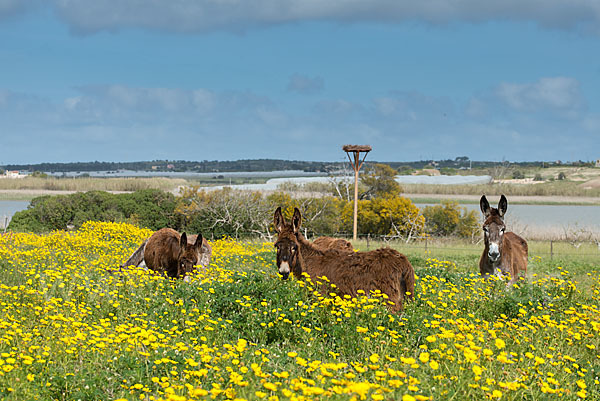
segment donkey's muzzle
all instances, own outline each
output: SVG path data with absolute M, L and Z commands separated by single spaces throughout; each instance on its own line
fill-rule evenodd
M 490 252 L 489 251 L 488 256 L 490 260 L 490 261 L 495 262 L 499 259 L 500 255 L 500 253 L 498 252 Z
M 282 277 L 284 280 L 287 279 L 290 273 L 290 266 L 288 262 L 286 261 L 282 261 L 279 266 L 278 272 Z

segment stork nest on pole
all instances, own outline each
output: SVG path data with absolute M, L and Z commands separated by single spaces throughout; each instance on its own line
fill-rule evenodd
M 370 152 L 373 148 L 369 145 L 345 145 L 341 148 L 346 152 Z

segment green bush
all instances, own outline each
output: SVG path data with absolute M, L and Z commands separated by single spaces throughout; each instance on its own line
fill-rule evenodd
M 543 181 L 543 176 L 542 178 L 541 174 L 537 173 L 537 175 L 536 173 L 533 179 L 533 181 Z
M 519 170 L 515 170 L 512 175 L 512 178 L 515 179 L 524 179 L 525 177 L 524 173 Z
M 427 206 L 422 210 L 426 221 L 426 227 L 427 233 L 436 236 L 445 236 L 456 235 L 467 238 L 471 238 L 479 231 L 477 216 L 475 211 L 469 211 L 465 208 L 460 206 L 456 201 L 441 201 L 441 205 Z
M 361 194 L 361 199 L 367 199 L 381 197 L 397 196 L 402 192 L 402 188 L 395 178 L 398 172 L 388 165 L 384 164 L 376 164 L 366 169 L 365 173 L 361 175 L 360 182 L 367 188 L 365 192 Z
M 558 180 L 564 180 L 566 177 L 565 173 L 561 171 L 561 173 L 560 171 L 557 177 Z
M 10 222 L 9 229 L 16 231 L 44 232 L 46 231 L 66 229 L 68 225 L 72 225 L 76 228 L 80 227 L 85 221 L 125 221 L 156 230 L 163 227 L 179 228 L 181 219 L 175 214 L 175 195 L 163 191 L 150 189 L 124 194 L 113 194 L 101 191 L 79 192 L 71 195 L 45 196 L 34 198 L 27 209 L 16 213 Z

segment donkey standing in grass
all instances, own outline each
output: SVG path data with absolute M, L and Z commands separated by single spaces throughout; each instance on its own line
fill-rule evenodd
M 166 273 L 170 277 L 176 277 L 183 278 L 187 281 L 189 278 L 186 274 L 192 272 L 195 265 L 200 265 L 206 268 L 210 262 L 212 254 L 212 249 L 206 240 L 201 234 L 188 236 L 184 233 L 180 235 L 177 231 L 169 228 L 164 228 L 154 233 L 150 238 L 142 243 L 139 247 L 121 267 L 133 265 L 138 267 L 143 261 L 147 267 L 153 270 Z
M 314 281 L 319 277 L 326 276 L 330 282 L 335 285 L 339 295 L 357 296 L 358 290 L 364 290 L 368 295 L 370 291 L 379 290 L 387 295 L 392 304 L 388 305 L 392 311 L 397 312 L 402 309 L 403 301 L 406 297 L 413 298 L 415 281 L 414 270 L 411 264 L 405 256 L 390 248 L 383 248 L 368 252 L 349 252 L 345 250 L 333 249 L 323 249 L 306 240 L 299 230 L 302 218 L 299 209 L 295 208 L 291 224 L 286 223 L 279 206 L 274 215 L 274 223 L 278 236 L 275 246 L 277 250 L 277 265 L 279 273 L 286 280 L 291 272 L 298 278 L 302 280 L 302 272 L 307 273 Z
M 483 227 L 485 244 L 485 247 L 479 262 L 480 270 L 481 275 L 486 276 L 494 274 L 499 277 L 509 274 L 511 278 L 508 285 L 510 286 L 516 283 L 519 277 L 520 272 L 526 273 L 528 256 L 528 247 L 527 243 L 524 239 L 512 232 L 505 232 L 505 226 L 503 218 L 507 210 L 508 204 L 506 197 L 502 194 L 497 209 L 490 206 L 484 194 L 480 200 L 480 207 L 485 219 Z
M 340 238 L 334 238 L 326 236 L 322 236 L 315 239 L 313 242 L 314 245 L 322 249 L 335 249 L 344 250 L 348 251 L 353 252 L 354 248 L 350 242 L 344 239 Z

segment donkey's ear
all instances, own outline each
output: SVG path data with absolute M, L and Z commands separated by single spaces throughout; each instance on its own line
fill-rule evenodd
M 508 205 L 507 198 L 503 195 L 501 195 L 498 206 L 498 213 L 500 217 L 503 217 L 507 210 Z
M 273 221 L 275 229 L 280 234 L 285 224 L 285 220 L 282 214 L 281 207 L 278 207 L 275 212 L 274 215 L 274 221 Z
M 490 213 L 490 206 L 488 201 L 485 195 L 483 195 L 480 200 L 480 208 L 482 212 L 485 217 L 488 217 Z
M 203 242 L 203 238 L 202 234 L 199 233 L 197 236 L 194 246 L 198 249 L 202 246 Z
M 187 244 L 187 236 L 185 232 L 181 234 L 180 241 L 180 247 L 184 250 Z
M 294 209 L 294 214 L 292 220 L 292 222 L 294 233 L 297 233 L 300 227 L 302 219 L 300 210 L 297 208 Z

